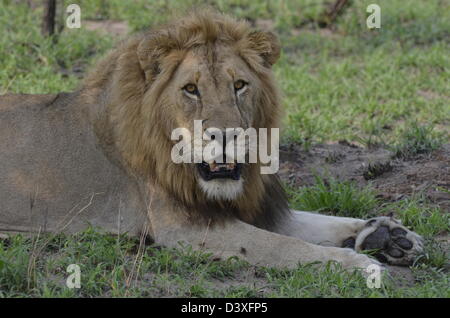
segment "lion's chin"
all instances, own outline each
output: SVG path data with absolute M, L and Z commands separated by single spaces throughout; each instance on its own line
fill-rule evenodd
M 209 200 L 226 200 L 230 201 L 234 200 L 238 197 L 243 193 L 243 180 L 241 177 L 239 180 L 223 179 L 214 179 L 209 181 L 205 181 L 200 176 L 198 179 L 198 183 L 200 187 L 206 195 Z

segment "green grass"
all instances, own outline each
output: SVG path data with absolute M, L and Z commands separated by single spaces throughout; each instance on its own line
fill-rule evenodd
M 443 142 L 443 138 L 436 134 L 433 130 L 433 126 L 422 126 L 414 122 L 401 133 L 398 143 L 394 147 L 394 156 L 400 158 L 407 159 L 419 154 L 426 154 L 432 151 L 437 149 L 441 146 Z
M 209 254 L 193 251 L 188 247 L 170 249 L 153 246 L 140 246 L 138 240 L 102 234 L 91 228 L 83 232 L 68 236 L 59 235 L 55 236 L 44 235 L 33 239 L 16 236 L 7 240 L 0 240 L 0 297 L 161 297 L 165 296 L 178 297 L 449 297 L 448 285 L 449 277 L 435 264 L 430 265 L 430 261 L 422 263 L 413 268 L 417 281 L 413 286 L 398 288 L 395 281 L 387 276 L 383 278 L 381 289 L 367 289 L 365 280 L 361 274 L 345 272 L 337 263 L 330 263 L 320 270 L 313 264 L 300 265 L 295 269 L 289 270 L 255 267 L 235 258 L 221 261 L 216 260 Z M 81 289 L 68 289 L 65 283 L 70 274 L 66 270 L 69 264 L 79 264 L 81 272 Z M 430 253 L 438 253 L 432 250 L 427 257 L 442 258 Z
M 66 30 L 60 38 L 55 46 L 52 39 L 42 37 L 40 33 L 40 11 L 33 12 L 22 5 L 6 5 L 4 1 L 0 3 L 0 31 L 2 35 L 0 39 L 0 95 L 9 92 L 34 93 L 49 93 L 74 90 L 78 84 L 79 80 L 74 74 L 63 74 L 62 70 L 72 70 L 78 67 L 83 67 L 91 62 L 95 54 L 102 53 L 112 46 L 113 42 L 110 37 L 100 37 L 94 33 L 83 30 Z
M 109 19 L 126 21 L 132 33 L 167 21 L 169 12 L 181 13 L 190 7 L 208 3 L 226 12 L 252 20 L 270 20 L 283 41 L 283 55 L 274 70 L 284 93 L 284 104 L 287 110 L 283 139 L 303 144 L 307 148 L 315 143 L 345 139 L 359 142 L 366 146 L 387 145 L 402 159 L 431 151 L 449 138 L 450 88 L 450 4 L 444 1 L 400 0 L 378 0 L 382 10 L 382 26 L 380 30 L 368 30 L 365 26 L 367 0 L 356 1 L 330 30 L 322 30 L 311 20 L 317 18 L 323 8 L 324 1 L 308 0 L 267 1 L 257 0 L 212 0 L 160 1 L 78 0 L 82 10 L 82 19 Z M 304 265 L 292 270 L 256 268 L 236 259 L 216 262 L 210 255 L 196 252 L 184 246 L 177 250 L 141 245 L 134 239 L 101 234 L 93 228 L 74 235 L 41 236 L 33 239 L 15 236 L 7 240 L 0 240 L 0 297 L 117 297 L 121 296 L 272 297 L 449 297 L 448 253 L 434 238 L 449 232 L 449 214 L 418 196 L 392 203 L 380 202 L 370 187 L 360 189 L 353 183 L 319 179 L 312 188 L 288 189 L 292 207 L 336 215 L 367 218 L 374 215 L 392 212 L 405 224 L 427 238 L 426 251 L 413 268 L 414 283 L 402 288 L 388 278 L 383 279 L 382 289 L 368 289 L 361 275 L 344 272 L 334 263 L 319 271 L 312 265 Z M 84 71 L 113 46 L 116 39 L 109 35 L 99 35 L 84 29 L 65 30 L 54 39 L 43 38 L 39 33 L 42 8 L 32 10 L 13 1 L 2 0 L 0 7 L 0 93 L 50 93 L 74 90 L 79 85 L 80 69 Z M 65 285 L 68 264 L 79 264 L 82 272 L 82 286 L 80 290 L 68 289 Z M 373 167 L 368 178 L 378 170 L 386 167 Z
M 450 214 L 443 211 L 438 207 L 426 204 L 426 200 L 419 197 L 414 197 L 402 200 L 395 204 L 388 205 L 386 209 L 398 216 L 402 221 L 404 225 L 414 228 L 419 234 L 427 236 L 433 236 L 447 232 L 450 232 Z
M 0 297 L 224 297 L 449 297 L 448 251 L 433 238 L 450 231 L 449 214 L 427 204 L 419 197 L 392 203 L 383 204 L 376 199 L 375 194 L 369 187 L 361 189 L 350 183 L 317 178 L 317 186 L 309 188 L 289 189 L 292 208 L 306 208 L 326 214 L 364 218 L 391 212 L 405 224 L 426 238 L 425 251 L 411 268 L 415 281 L 400 288 L 401 280 L 384 276 L 381 289 L 368 289 L 364 277 L 356 273 L 345 272 L 337 263 L 329 263 L 323 268 L 319 269 L 312 264 L 304 264 L 290 270 L 256 267 L 236 258 L 217 260 L 211 254 L 195 251 L 189 246 L 181 246 L 177 249 L 162 248 L 157 246 L 140 244 L 138 240 L 121 236 L 106 235 L 93 228 L 71 235 L 45 235 L 35 238 L 25 238 L 21 235 L 0 241 Z M 81 289 L 68 289 L 64 283 L 69 275 L 66 270 L 69 264 L 79 264 L 81 271 Z
M 361 218 L 372 216 L 374 210 L 379 204 L 374 192 L 368 187 L 364 189 L 360 189 L 350 182 L 342 182 L 332 179 L 323 179 L 317 176 L 315 185 L 308 187 L 304 187 L 297 189 L 288 188 L 288 193 L 292 207 L 297 210 L 326 212 L 334 215 Z
M 305 30 L 297 35 L 283 35 L 285 56 L 276 70 L 286 96 L 285 102 L 288 110 L 286 136 L 295 140 L 304 142 L 362 138 L 366 140 L 373 138 L 388 142 L 393 142 L 409 122 L 416 119 L 421 123 L 441 127 L 449 123 L 449 88 L 450 56 L 446 53 L 449 49 L 448 32 L 450 24 L 448 5 L 437 2 L 409 1 L 408 5 L 400 1 L 377 1 L 382 9 L 382 28 L 378 31 L 369 31 L 365 26 L 364 9 L 370 1 L 356 1 L 332 32 L 321 32 L 313 29 L 309 32 Z
M 274 27 L 282 39 L 284 53 L 275 70 L 285 95 L 284 102 L 288 111 L 285 124 L 284 138 L 307 144 L 342 139 L 394 142 L 404 129 L 413 121 L 433 126 L 447 138 L 450 107 L 449 83 L 450 63 L 449 49 L 450 11 L 447 2 L 412 0 L 406 5 L 401 1 L 382 0 L 377 2 L 382 8 L 382 28 L 374 32 L 365 27 L 365 8 L 371 1 L 357 1 L 334 26 L 332 31 L 322 31 L 310 22 L 293 35 L 292 30 L 319 14 L 323 1 L 255 1 L 251 0 L 217 1 L 190 0 L 186 1 L 135 1 L 131 4 L 116 0 L 79 1 L 83 19 L 96 19 L 105 18 L 128 21 L 132 32 L 165 22 L 171 16 L 167 12 L 181 13 L 193 6 L 207 3 L 240 17 L 252 19 L 272 19 Z M 77 68 L 85 69 L 114 44 L 113 36 L 98 36 L 84 29 L 64 30 L 55 45 L 51 39 L 43 39 L 39 32 L 41 9 L 32 11 L 22 5 L 11 4 L 4 0 L 0 5 L 0 30 L 3 35 L 0 41 L 0 92 L 48 93 L 75 89 L 79 81 L 71 71 Z M 64 75 L 60 69 L 68 70 Z
M 392 213 L 401 220 L 404 225 L 412 228 L 418 233 L 423 236 L 430 237 L 450 232 L 450 214 L 442 211 L 439 207 L 428 204 L 426 199 L 417 194 L 416 196 L 392 203 L 384 203 L 376 197 L 376 193 L 369 185 L 363 188 L 358 187 L 356 184 L 346 181 L 341 181 L 331 178 L 326 179 L 320 177 L 316 177 L 316 181 L 314 185 L 297 188 L 286 186 L 292 208 L 305 211 L 317 211 L 326 214 L 348 217 L 359 218 L 369 218 L 378 215 L 386 215 Z

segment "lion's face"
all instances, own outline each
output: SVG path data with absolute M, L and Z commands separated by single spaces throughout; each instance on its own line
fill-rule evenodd
M 227 135 L 227 128 L 240 128 L 244 130 L 254 126 L 254 121 L 258 116 L 258 106 L 260 81 L 243 60 L 232 47 L 219 43 L 213 45 L 206 45 L 197 47 L 187 52 L 174 74 L 171 81 L 161 94 L 161 98 L 166 106 L 170 105 L 170 112 L 177 114 L 172 128 L 184 127 L 188 129 L 193 137 L 192 144 L 201 143 L 204 148 L 212 140 L 202 140 L 203 135 L 199 136 L 194 133 L 194 119 L 202 122 L 202 134 L 205 132 L 208 137 L 213 128 L 222 132 L 222 138 L 229 137 L 224 142 L 220 141 L 220 147 L 225 148 L 226 144 L 233 136 Z M 229 157 L 223 148 L 223 153 L 217 153 L 215 157 L 207 159 L 202 158 L 202 162 L 190 166 L 200 187 L 209 198 L 231 200 L 239 196 L 243 190 L 243 183 L 242 170 L 247 168 L 245 164 L 237 163 L 236 158 Z M 217 139 L 211 142 L 219 142 Z

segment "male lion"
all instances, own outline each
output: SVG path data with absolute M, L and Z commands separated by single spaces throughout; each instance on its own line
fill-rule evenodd
M 220 178 L 215 177 L 213 163 L 175 164 L 171 159 L 173 129 L 183 127 L 192 132 L 193 120 L 202 120 L 204 129 L 211 127 L 271 128 L 278 127 L 282 112 L 279 94 L 271 69 L 280 56 L 280 44 L 273 33 L 252 30 L 248 23 L 208 10 L 189 15 L 169 25 L 132 38 L 117 48 L 98 64 L 76 92 L 51 95 L 7 95 L 0 98 L 0 232 L 73 232 L 81 230 L 90 224 L 115 233 L 148 234 L 159 244 L 175 247 L 181 241 L 200 249 L 206 249 L 224 257 L 238 255 L 252 263 L 267 266 L 294 266 L 299 263 L 336 260 L 346 268 L 364 268 L 378 261 L 356 252 L 367 249 L 379 249 L 380 260 L 393 264 L 407 265 L 422 248 L 422 239 L 390 217 L 379 217 L 366 221 L 290 210 L 276 175 L 260 174 L 260 163 L 238 165 L 232 164 L 221 170 Z

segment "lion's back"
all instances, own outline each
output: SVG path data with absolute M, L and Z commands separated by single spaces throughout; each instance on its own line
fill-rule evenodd
M 15 107 L 22 106 L 33 106 L 41 104 L 45 104 L 51 102 L 58 94 L 8 94 L 0 96 L 0 111 L 9 110 Z

